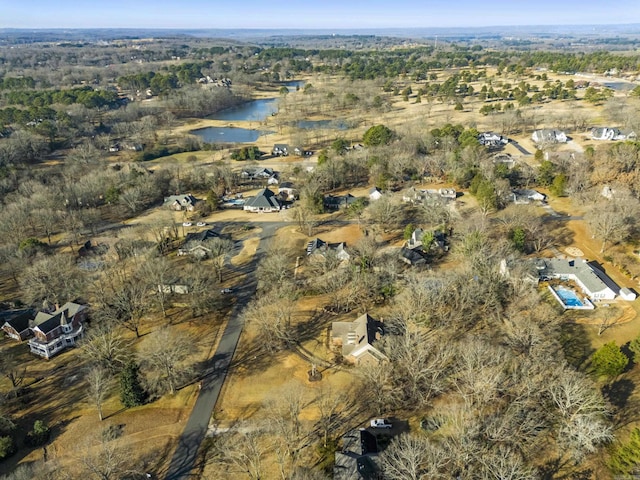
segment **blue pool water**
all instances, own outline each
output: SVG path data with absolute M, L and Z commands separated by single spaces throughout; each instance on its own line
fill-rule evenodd
M 555 291 L 561 299 L 566 306 L 573 307 L 580 307 L 585 306 L 574 291 L 563 287 L 555 287 Z

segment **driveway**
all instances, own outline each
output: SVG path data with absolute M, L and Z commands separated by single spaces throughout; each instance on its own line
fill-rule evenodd
M 262 230 L 259 236 L 260 242 L 255 255 L 251 262 L 242 267 L 246 274 L 245 284 L 235 289 L 237 300 L 216 351 L 212 358 L 208 361 L 202 372 L 201 388 L 193 409 L 180 438 L 165 477 L 166 480 L 184 480 L 196 477 L 191 473 L 195 466 L 199 448 L 207 432 L 211 416 L 217 402 L 240 337 L 244 324 L 242 313 L 244 308 L 255 294 L 257 287 L 257 281 L 255 277 L 255 269 L 265 252 L 265 245 L 278 229 L 289 224 L 288 222 L 265 222 L 261 224 Z

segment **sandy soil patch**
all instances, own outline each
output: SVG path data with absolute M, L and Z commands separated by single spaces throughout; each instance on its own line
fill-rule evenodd
M 566 248 L 565 249 L 565 253 L 572 257 L 580 257 L 584 256 L 584 253 L 579 248 L 575 247 L 568 247 Z

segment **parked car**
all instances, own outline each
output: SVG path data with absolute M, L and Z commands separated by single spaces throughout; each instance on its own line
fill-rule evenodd
M 377 418 L 379 419 L 372 419 L 369 425 L 373 428 L 384 428 L 388 429 L 392 428 L 392 424 L 387 420 L 382 418 Z
M 183 224 L 181 224 L 185 227 L 189 227 L 193 225 L 192 224 L 191 222 L 183 222 Z
M 207 223 L 205 222 L 197 222 L 197 224 L 195 224 L 199 227 L 202 227 L 207 225 Z
M 232 290 L 229 288 L 224 288 L 222 289 L 221 290 L 221 294 L 227 294 L 232 293 Z

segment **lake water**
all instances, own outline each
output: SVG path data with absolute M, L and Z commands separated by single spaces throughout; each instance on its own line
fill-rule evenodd
M 621 91 L 625 91 L 634 89 L 636 85 L 626 82 L 603 82 L 603 85 L 614 90 Z
M 283 82 L 283 85 L 287 87 L 290 92 L 293 92 L 303 88 L 306 82 L 302 80 L 293 80 L 295 81 L 291 81 Z
M 200 137 L 204 141 L 208 143 L 247 143 L 256 142 L 260 136 L 271 133 L 273 132 L 233 127 L 207 127 L 199 129 L 192 130 L 191 133 Z
M 207 117 L 209 119 L 227 121 L 255 121 L 259 122 L 263 121 L 274 113 L 278 113 L 278 99 L 273 98 L 261 99 L 250 101 L 238 106 L 223 110 Z

